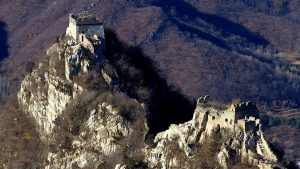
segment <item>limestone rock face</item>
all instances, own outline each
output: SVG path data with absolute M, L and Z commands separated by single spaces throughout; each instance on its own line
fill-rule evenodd
M 169 129 L 156 135 L 154 142 L 155 146 L 147 149 L 147 162 L 150 167 L 155 168 L 159 166 L 162 168 L 193 168 L 196 159 L 198 167 L 204 162 L 200 160 L 204 157 L 197 157 L 199 153 L 198 149 L 206 149 L 202 147 L 209 146 L 213 142 L 208 153 L 212 154 L 211 162 L 215 161 L 215 166 L 226 169 L 231 168 L 233 164 L 240 163 L 244 163 L 256 166 L 262 169 L 269 168 L 280 165 L 277 164 L 277 158 L 270 148 L 261 131 L 259 121 L 253 117 L 254 118 L 236 119 L 239 124 L 245 124 L 243 125 L 222 125 L 225 127 L 221 127 L 219 120 L 214 121 L 210 120 L 211 116 L 218 114 L 219 118 L 223 120 L 222 113 L 228 118 L 227 112 L 231 110 L 232 106 L 225 110 L 216 109 L 208 103 L 198 102 L 197 107 L 194 113 L 193 119 L 183 124 L 175 125 L 171 125 Z M 238 116 L 236 111 L 232 116 Z M 213 149 L 216 152 L 212 152 Z
M 69 81 L 65 78 L 71 68 L 64 66 L 64 56 L 72 55 L 68 49 L 74 47 L 71 45 L 64 47 L 54 44 L 47 52 L 47 58 L 44 62 L 39 64 L 37 68 L 33 70 L 33 72 L 26 76 L 24 80 L 22 81 L 20 90 L 18 93 L 18 99 L 19 103 L 26 113 L 31 116 L 35 119 L 39 127 L 41 134 L 46 136 L 50 134 L 54 126 L 54 121 L 62 112 L 65 108 L 69 101 L 77 96 L 82 91 L 82 87 L 73 81 Z
M 65 51 L 68 55 L 65 55 L 65 74 L 67 81 L 71 81 L 79 75 L 82 74 L 87 74 L 93 65 L 93 64 L 97 63 L 100 67 L 101 66 L 105 63 L 104 62 L 103 58 L 93 53 L 89 53 L 88 49 L 82 46 L 82 44 L 78 44 L 74 42 L 70 41 L 71 45 L 66 47 Z
M 47 51 L 46 59 L 41 63 L 22 81 L 20 90 L 18 93 L 18 99 L 19 103 L 26 113 L 35 119 L 39 127 L 41 135 L 48 136 L 51 132 L 54 126 L 54 121 L 65 109 L 67 104 L 78 95 L 82 92 L 83 88 L 82 84 L 87 78 L 88 75 L 94 75 L 90 72 L 99 70 L 107 65 L 102 55 L 98 55 L 94 53 L 87 48 L 85 48 L 83 44 L 67 37 L 61 37 L 59 41 L 50 47 Z
M 114 113 L 112 106 L 106 103 L 102 103 L 97 105 L 90 113 L 88 120 L 83 124 L 85 131 L 80 133 L 78 137 L 73 140 L 71 148 L 68 150 L 63 150 L 59 149 L 57 152 L 53 152 L 49 153 L 48 158 L 48 163 L 49 163 L 46 167 L 47 169 L 58 168 L 71 169 L 73 165 L 78 167 L 83 168 L 88 166 L 92 168 L 96 168 L 100 166 L 107 161 L 111 161 L 111 163 L 117 165 L 116 168 L 122 169 L 127 167 L 117 163 L 122 163 L 122 158 L 117 155 L 118 153 L 122 153 L 125 147 L 131 145 L 130 138 L 139 132 L 145 135 L 147 131 L 147 127 L 145 121 L 142 120 L 138 123 L 143 123 L 142 127 L 137 130 L 134 126 L 121 116 Z M 143 137 L 138 137 L 140 138 L 136 138 L 139 142 L 143 143 Z M 108 159 L 114 154 L 117 154 L 112 159 Z
M 166 149 L 166 145 L 171 142 L 173 142 L 178 145 L 179 148 L 183 150 L 184 154 L 187 156 L 192 156 L 193 153 L 191 148 L 190 145 L 195 143 L 199 140 L 202 133 L 204 131 L 206 122 L 207 114 L 203 113 L 202 113 L 197 109 L 196 109 L 192 120 L 183 124 L 175 125 L 171 125 L 169 129 L 163 132 L 157 134 L 154 141 L 157 145 L 155 148 L 148 149 L 148 162 L 151 167 L 155 167 L 160 162 L 164 169 L 168 166 L 178 167 L 176 162 L 176 157 L 170 162 L 168 162 L 168 158 L 166 154 L 166 151 L 172 151 L 171 149 L 167 150 Z
M 154 144 L 146 145 L 145 140 L 148 132 L 145 105 L 127 96 L 119 87 L 120 80 L 113 66 L 108 63 L 103 56 L 96 53 L 82 42 L 78 42 L 65 37 L 48 49 L 45 61 L 38 65 L 22 82 L 18 97 L 19 103 L 26 113 L 36 121 L 41 135 L 47 143 L 49 151 L 44 164 L 45 169 L 100 168 L 112 168 L 119 169 L 134 168 L 138 166 L 167 169 L 168 168 L 222 168 L 227 169 L 237 164 L 244 163 L 264 169 L 270 169 L 278 165 L 276 156 L 272 151 L 264 137 L 258 114 L 258 110 L 252 102 L 247 102 L 225 108 L 220 108 L 212 105 L 211 100 L 208 96 L 199 99 L 192 119 L 185 123 L 176 125 L 172 124 L 169 129 L 157 134 L 154 140 L 149 141 Z M 88 100 L 80 100 L 85 95 Z
M 117 164 L 115 168 L 116 169 L 127 169 L 127 166 L 125 165 Z
M 143 106 L 138 102 L 129 98 L 123 92 L 117 91 L 123 96 L 122 100 L 127 103 L 130 103 L 131 108 L 135 107 L 139 112 L 129 111 L 136 114 L 141 118 L 129 120 L 123 116 L 124 110 L 117 109 L 110 104 L 104 101 L 107 95 L 112 95 L 119 89 L 114 86 L 118 84 L 118 77 L 113 67 L 109 65 L 103 56 L 95 53 L 81 43 L 67 37 L 62 37 L 59 41 L 47 50 L 47 54 L 44 61 L 34 68 L 32 72 L 26 76 L 22 82 L 18 97 L 19 104 L 28 115 L 33 118 L 36 122 L 43 140 L 48 143 L 49 149 L 45 162 L 45 168 L 51 169 L 60 168 L 70 169 L 76 167 L 107 168 L 107 166 L 122 169 L 127 168 L 123 161 L 124 158 L 131 158 L 138 155 L 143 156 L 145 146 L 144 139 L 148 130 Z M 95 93 L 92 98 L 85 103 L 86 110 L 76 110 L 78 107 L 71 111 L 72 114 L 66 115 L 69 107 L 77 100 L 78 105 L 82 100 L 77 97 L 86 95 L 87 92 Z M 74 134 L 72 131 L 76 126 L 79 133 Z M 67 130 L 63 129 L 64 123 L 69 124 Z M 100 100 L 92 100 L 97 96 Z M 59 132 L 61 137 L 56 137 Z M 77 121 L 73 120 L 77 117 Z M 97 89 L 93 88 L 96 85 Z

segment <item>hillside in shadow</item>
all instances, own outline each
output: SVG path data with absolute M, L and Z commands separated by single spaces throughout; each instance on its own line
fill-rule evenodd
M 0 61 L 7 57 L 8 57 L 9 54 L 8 49 L 9 48 L 8 41 L 8 34 L 6 30 L 6 24 L 4 22 L 0 21 Z
M 182 94 L 180 90 L 169 84 L 154 64 L 143 52 L 139 47 L 132 47 L 119 40 L 115 32 L 111 30 L 106 30 L 106 57 L 116 69 L 118 74 L 123 81 L 124 86 L 123 89 L 129 96 L 145 104 L 149 112 L 148 117 L 148 123 L 151 134 L 155 134 L 168 128 L 170 124 L 176 124 L 183 123 L 191 119 L 195 108 L 195 103 Z
M 0 50 L 1 56 L 7 57 L 2 50 L 9 48 L 9 56 L 1 67 L 5 72 L 5 79 L 17 79 L 14 85 L 10 82 L 1 86 L 13 86 L 13 91 L 18 92 L 18 84 L 22 78 L 26 62 L 42 60 L 46 48 L 54 42 L 56 37 L 66 31 L 68 14 L 84 10 L 88 10 L 105 23 L 105 27 L 115 30 L 120 41 L 133 45 L 139 45 L 150 59 L 164 76 L 164 84 L 171 84 L 176 87 L 171 90 L 180 91 L 190 99 L 205 95 L 209 95 L 217 101 L 228 103 L 235 99 L 244 101 L 251 100 L 257 103 L 263 110 L 271 111 L 275 114 L 284 115 L 291 110 L 296 113 L 300 105 L 299 94 L 299 65 L 282 64 L 278 59 L 277 52 L 283 53 L 280 59 L 284 60 L 291 54 L 298 57 L 300 50 L 300 4 L 298 0 L 270 0 L 266 1 L 252 0 L 229 0 L 225 1 L 215 0 L 153 0 L 149 1 L 143 0 L 118 0 L 118 3 L 110 0 L 93 0 L 79 1 L 67 0 L 63 1 L 39 0 L 18 1 L 14 0 L 1 0 L 0 5 L 0 18 L 8 27 L 1 26 L 1 30 L 7 30 L 0 38 L 6 37 L 9 31 L 9 44 L 1 43 L 5 47 Z M 156 88 L 143 84 L 146 87 L 129 91 L 133 98 L 138 94 L 140 100 L 144 100 L 150 105 L 154 105 L 155 100 L 151 101 L 146 100 L 149 94 L 156 92 L 149 89 Z M 131 83 L 140 86 L 138 78 L 143 78 L 144 74 L 138 73 L 127 79 L 136 79 Z M 135 55 L 137 49 L 127 46 L 125 51 L 130 52 L 125 55 Z M 154 90 L 170 91 L 162 85 Z M 300 153 L 289 147 L 289 152 L 294 151 L 300 159 Z M 162 122 L 153 117 L 153 124 Z M 172 120 L 166 115 L 164 122 L 177 120 Z M 285 2 L 281 5 L 274 6 L 275 2 Z M 128 82 L 126 88 L 134 88 Z M 174 112 L 169 107 L 167 112 Z M 134 70 L 132 65 L 128 71 Z M 120 61 L 118 68 L 122 66 Z M 127 69 L 124 65 L 122 70 Z M 152 107 L 152 112 L 156 109 Z M 290 157 L 295 157 L 288 153 Z

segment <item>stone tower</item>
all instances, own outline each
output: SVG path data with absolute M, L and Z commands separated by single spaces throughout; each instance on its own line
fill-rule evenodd
M 71 37 L 75 40 L 82 43 L 86 46 L 92 50 L 94 50 L 94 48 L 97 48 L 104 49 L 105 43 L 104 27 L 102 23 L 94 16 L 91 14 L 87 12 L 80 12 L 82 13 L 74 14 L 70 14 L 69 19 L 69 25 L 66 31 L 66 35 Z

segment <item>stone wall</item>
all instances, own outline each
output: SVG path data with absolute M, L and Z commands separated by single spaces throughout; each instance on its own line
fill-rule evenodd
M 79 39 L 78 39 L 82 44 L 85 48 L 90 49 L 88 50 L 92 52 L 91 53 L 95 54 L 95 49 L 93 44 L 86 36 L 86 34 L 80 33 L 79 35 Z
M 239 119 L 237 123 L 238 127 L 242 130 L 246 132 L 253 131 L 257 129 L 258 127 L 256 123 L 256 120 L 244 119 Z
M 103 45 L 105 41 L 104 28 L 103 24 L 99 24 L 91 25 L 88 24 L 84 25 L 77 25 L 73 18 L 71 17 L 70 16 L 69 25 L 66 31 L 66 34 L 72 37 L 76 40 L 78 40 L 79 34 L 81 33 L 85 34 L 87 38 L 92 39 L 94 38 L 94 35 L 97 35 L 102 45 Z
M 269 145 L 264 137 L 264 135 L 265 134 L 261 133 L 260 138 L 263 150 L 260 150 L 262 154 L 265 158 L 267 160 L 272 161 L 276 161 L 278 160 L 275 154 L 274 154 L 269 146 Z M 257 148 L 259 149 L 260 147 L 258 146 Z
M 211 132 L 213 128 L 217 127 L 217 126 L 221 128 L 228 128 L 233 130 L 235 125 L 235 113 L 230 111 L 224 111 L 218 110 L 211 108 L 209 109 L 208 110 L 208 119 L 206 128 L 209 133 Z
M 230 109 L 228 110 L 234 111 L 236 114 L 236 118 L 235 118 L 236 120 L 240 119 L 244 119 L 246 117 L 252 117 L 259 118 L 259 112 L 255 104 L 249 101 L 248 102 L 244 102 L 239 104 L 235 104 L 231 105 Z
M 77 40 L 77 36 L 79 33 L 77 25 L 76 27 L 76 22 L 74 18 L 71 17 L 71 14 L 69 17 L 69 25 L 66 30 L 66 35 L 67 35 L 74 38 L 76 40 Z

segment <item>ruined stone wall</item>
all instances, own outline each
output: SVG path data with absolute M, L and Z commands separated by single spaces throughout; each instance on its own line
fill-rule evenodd
M 212 129 L 218 126 L 222 128 L 227 128 L 227 130 L 219 130 L 224 140 L 219 152 L 217 152 L 217 161 L 222 168 L 227 169 L 231 168 L 234 163 L 234 160 L 238 160 L 242 163 L 248 163 L 261 169 L 270 169 L 278 165 L 277 162 L 276 157 L 269 147 L 267 141 L 260 139 L 263 135 L 260 129 L 260 124 L 258 119 L 254 117 L 250 117 L 246 119 L 240 119 L 234 123 L 235 117 L 235 111 L 229 108 L 223 110 L 212 106 L 207 100 L 200 98 L 197 102 L 197 106 L 192 120 L 183 124 L 175 125 L 171 125 L 169 129 L 156 135 L 154 142 L 156 147 L 147 149 L 147 161 L 150 167 L 165 168 L 191 168 L 187 159 L 184 164 L 180 160 L 175 158 L 176 156 L 171 156 L 174 152 L 174 148 L 170 148 L 169 145 L 178 145 L 178 148 L 186 154 L 179 154 L 184 157 L 193 158 L 194 152 L 193 147 L 199 143 L 204 145 L 206 144 L 205 139 L 217 136 L 212 134 Z M 257 148 L 261 143 L 264 153 L 258 153 Z M 213 139 L 220 139 L 220 135 Z M 239 129 L 238 125 L 242 126 Z M 230 124 L 231 119 L 233 123 Z
M 95 53 L 94 45 L 92 43 L 89 39 L 87 39 L 86 35 L 81 33 L 79 35 L 79 40 L 85 48 L 87 48 L 92 52 L 90 53 Z
M 66 34 L 67 35 L 72 37 L 76 40 L 77 40 L 77 36 L 79 33 L 78 27 L 76 26 L 76 22 L 74 18 L 70 17 L 72 16 L 70 14 L 69 21 L 69 26 L 67 27 Z
M 99 24 L 86 24 L 78 25 L 77 21 L 70 15 L 69 20 L 69 25 L 66 31 L 66 34 L 72 37 L 76 40 L 78 40 L 80 32 L 85 34 L 87 38 L 92 39 L 94 38 L 94 35 L 97 35 L 100 41 L 102 47 L 104 44 L 105 37 L 104 32 L 104 26 L 99 21 Z
M 265 139 L 263 133 L 261 133 L 260 137 L 262 145 L 263 145 L 263 156 L 268 160 L 272 161 L 276 161 L 278 160 L 276 156 L 273 152 L 269 146 L 269 145 Z
M 104 29 L 103 25 L 84 25 L 80 26 L 76 26 L 78 27 L 78 33 L 82 33 L 86 34 L 87 39 L 88 38 L 91 38 L 92 39 L 94 35 L 97 35 L 100 39 L 101 40 L 103 41 L 104 39 Z
M 243 130 L 245 132 L 253 131 L 257 129 L 258 128 L 256 122 L 256 120 L 244 119 L 239 119 L 237 123 L 239 128 Z
M 235 124 L 234 119 L 234 115 L 232 114 L 227 114 L 223 112 L 218 112 L 220 113 L 219 115 L 215 113 L 209 112 L 207 126 L 207 131 L 212 131 L 213 128 L 219 126 L 221 128 L 228 128 L 233 129 Z
M 258 110 L 255 105 L 251 102 L 246 102 L 238 104 L 234 104 L 229 107 L 226 109 L 218 109 L 212 106 L 207 96 L 203 98 L 200 98 L 197 103 L 197 108 L 203 112 L 208 112 L 208 119 L 207 123 L 206 130 L 208 134 L 211 133 L 212 129 L 217 127 L 224 128 L 234 129 L 237 127 L 241 128 L 244 132 L 253 131 L 259 128 L 259 123 Z
M 234 110 L 236 118 L 235 116 L 236 122 L 239 119 L 244 119 L 246 117 L 252 117 L 259 118 L 259 112 L 256 106 L 251 102 L 246 102 L 242 103 L 233 105 L 228 109 L 233 112 Z

